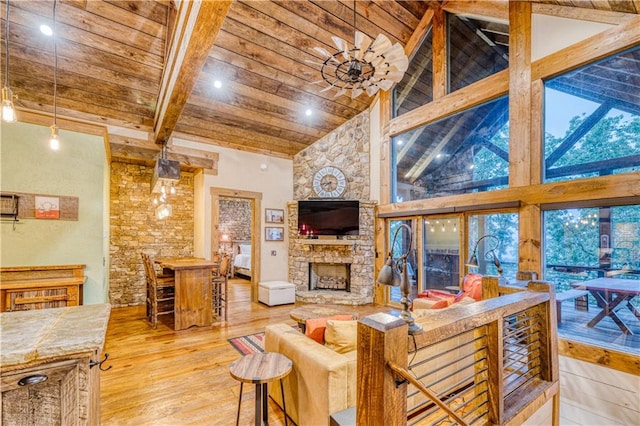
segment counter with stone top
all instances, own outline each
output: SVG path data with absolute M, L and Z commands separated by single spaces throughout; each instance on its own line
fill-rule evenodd
M 110 304 L 99 304 L 70 307 L 0 313 L 0 336 L 2 343 L 0 354 L 1 405 L 2 423 L 11 424 L 38 424 L 43 418 L 58 424 L 99 424 L 99 365 L 90 365 L 100 360 L 110 313 Z

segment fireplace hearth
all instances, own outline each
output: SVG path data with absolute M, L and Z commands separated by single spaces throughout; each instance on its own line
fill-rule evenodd
M 309 290 L 312 291 L 316 290 L 339 291 L 350 292 L 350 277 L 351 265 L 348 263 L 329 263 L 309 262 Z

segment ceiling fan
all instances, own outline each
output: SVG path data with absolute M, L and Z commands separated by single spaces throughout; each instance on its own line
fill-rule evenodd
M 408 59 L 402 46 L 398 43 L 393 44 L 384 34 L 379 34 L 374 40 L 356 29 L 356 6 L 354 0 L 354 46 L 350 47 L 348 43 L 340 37 L 332 36 L 333 41 L 338 51 L 333 54 L 321 47 L 315 47 L 314 50 L 325 58 L 320 70 L 323 80 L 316 82 L 320 84 L 324 82 L 329 85 L 320 91 L 323 92 L 335 88 L 339 89 L 335 97 L 341 96 L 351 89 L 351 98 L 355 99 L 365 91 L 369 97 L 375 95 L 379 89 L 388 90 L 397 82 L 401 81 L 408 66 Z

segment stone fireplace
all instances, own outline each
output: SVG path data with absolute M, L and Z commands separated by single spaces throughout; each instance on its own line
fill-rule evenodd
M 338 291 L 350 292 L 350 274 L 351 264 L 347 263 L 327 263 L 313 262 L 309 264 L 309 291 L 317 290 Z
M 360 201 L 360 226 L 359 235 L 342 238 L 310 239 L 297 237 L 297 202 L 288 202 L 289 250 L 288 267 L 289 271 L 288 276 L 289 281 L 296 285 L 296 300 L 305 303 L 321 303 L 355 305 L 373 303 L 375 281 L 374 272 L 375 249 L 374 242 L 374 202 Z

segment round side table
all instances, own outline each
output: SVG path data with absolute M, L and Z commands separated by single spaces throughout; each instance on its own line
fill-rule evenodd
M 288 375 L 292 369 L 292 361 L 282 354 L 265 352 L 247 355 L 234 362 L 230 366 L 230 373 L 232 377 L 240 382 L 240 389 L 236 425 L 239 424 L 240 409 L 242 396 L 243 383 L 253 383 L 256 385 L 255 410 L 255 426 L 268 425 L 268 398 L 267 383 L 276 380 L 280 380 L 280 384 L 283 401 L 283 408 L 285 419 L 285 425 L 288 425 L 285 400 L 282 382 L 282 379 Z

